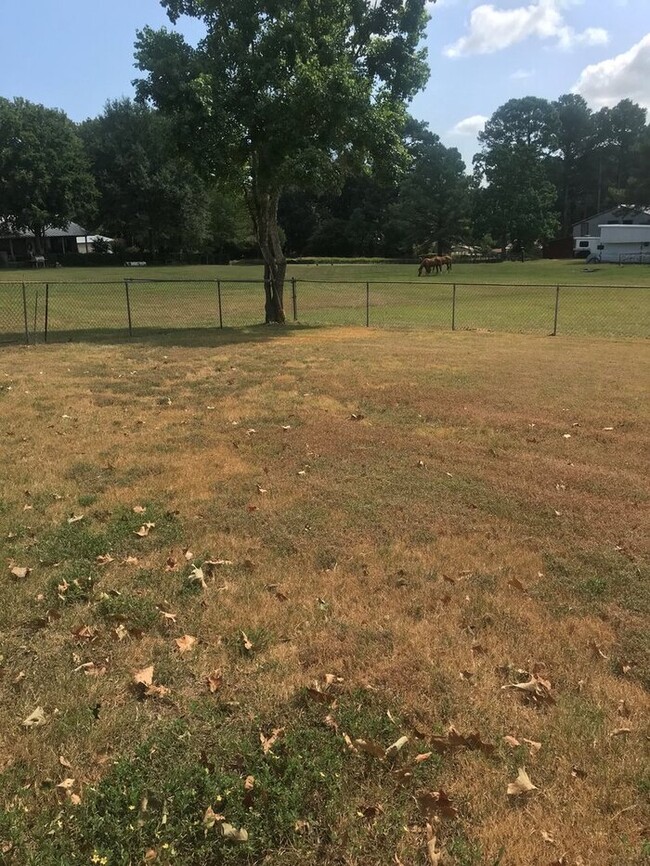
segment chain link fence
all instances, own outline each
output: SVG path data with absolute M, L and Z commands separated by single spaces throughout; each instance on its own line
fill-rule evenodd
M 405 282 L 321 281 L 289 279 L 285 285 L 285 308 L 288 319 L 310 326 L 331 325 L 418 328 L 647 338 L 650 334 L 650 287 L 628 286 L 471 284 L 425 280 Z M 186 280 L 130 279 L 110 282 L 0 282 L 0 343 L 96 339 L 117 339 L 183 329 L 227 328 L 251 326 L 262 322 L 264 311 L 264 283 L 260 280 Z

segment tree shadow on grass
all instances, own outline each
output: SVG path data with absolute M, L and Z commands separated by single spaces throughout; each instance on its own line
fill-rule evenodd
M 155 328 L 135 328 L 131 337 L 126 330 L 102 329 L 84 329 L 49 332 L 46 344 L 42 335 L 30 336 L 30 345 L 52 345 L 64 343 L 85 343 L 119 345 L 146 345 L 184 347 L 216 347 L 241 344 L 270 342 L 277 338 L 284 338 L 307 332 L 319 330 L 326 326 L 289 323 L 283 325 L 271 324 L 262 324 L 238 327 L 218 328 L 175 328 L 171 329 Z

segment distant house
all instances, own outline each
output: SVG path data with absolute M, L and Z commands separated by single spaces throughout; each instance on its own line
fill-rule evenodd
M 95 242 L 98 241 L 105 242 L 108 244 L 114 243 L 114 239 L 103 235 L 86 235 L 77 237 L 77 249 L 80 254 L 88 254 L 95 251 Z M 109 248 L 108 252 L 112 254 L 113 250 Z
M 3 230 L 0 223 L 0 265 L 28 261 L 33 258 L 36 250 L 34 233 L 27 231 L 12 233 Z M 49 228 L 45 229 L 45 256 L 78 252 L 77 238 L 85 238 L 88 234 L 87 230 L 74 222 L 70 222 L 65 229 Z
M 573 225 L 573 238 L 588 238 L 599 237 L 601 233 L 601 227 L 605 225 L 650 225 L 650 206 L 620 205 L 616 207 L 594 215 Z

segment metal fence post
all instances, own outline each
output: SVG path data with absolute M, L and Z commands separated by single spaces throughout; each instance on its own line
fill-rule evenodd
M 44 333 L 44 341 L 47 342 L 48 338 L 48 328 L 49 306 L 49 283 L 46 283 L 45 298 L 45 310 Z
M 35 297 L 34 321 L 33 330 L 34 338 L 36 341 L 38 308 L 39 292 L 37 287 Z
M 369 316 L 370 298 L 370 294 L 369 281 L 366 284 L 366 327 L 369 327 Z
M 221 285 L 221 281 L 217 280 L 218 307 L 219 313 L 219 327 L 223 330 L 223 321 L 222 306 Z
M 554 324 L 553 329 L 552 336 L 557 336 L 558 320 L 559 306 L 560 290 L 560 286 L 557 284 L 556 289 L 555 305 L 554 314 Z
M 129 279 L 124 279 L 126 294 L 126 299 L 128 322 L 128 326 L 129 336 L 132 337 L 132 322 L 130 301 L 129 284 Z
M 293 315 L 293 321 L 296 322 L 298 317 L 297 312 L 297 305 L 296 282 L 296 278 L 292 277 L 291 281 L 292 285 L 292 293 Z
M 455 331 L 456 327 L 455 328 L 456 322 L 456 283 L 454 283 L 452 289 L 452 331 Z
M 26 344 L 29 345 L 28 315 L 27 313 L 26 290 L 25 284 L 23 281 L 22 286 L 23 303 L 24 315 L 24 323 Z

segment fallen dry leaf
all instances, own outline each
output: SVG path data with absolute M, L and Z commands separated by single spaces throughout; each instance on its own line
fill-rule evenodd
M 208 589 L 205 579 L 203 569 L 194 565 L 191 570 L 190 574 L 188 578 L 190 582 L 198 582 L 203 589 Z
M 84 519 L 84 515 L 77 515 L 73 514 L 67 520 L 68 524 L 71 524 L 76 523 Z
M 157 858 L 157 853 L 155 849 L 148 849 L 145 853 L 144 857 L 144 861 L 146 864 L 154 862 Z
M 147 509 L 146 507 L 139 505 L 137 505 L 132 508 L 133 513 L 138 514 L 142 514 L 146 513 Z
M 28 567 L 23 567 L 15 566 L 10 569 L 11 575 L 17 579 L 21 579 L 26 578 L 30 574 L 32 569 Z
M 508 581 L 508 585 L 517 590 L 521 592 L 527 592 L 524 586 L 517 578 L 513 578 Z
M 626 735 L 630 734 L 632 732 L 630 728 L 626 727 L 622 727 L 614 730 L 609 734 L 610 737 L 614 737 Z
M 416 764 L 421 763 L 429 759 L 433 754 L 433 752 L 425 752 L 427 753 L 422 753 L 415 756 L 414 761 Z
M 625 718 L 629 718 L 631 714 L 631 710 L 624 699 L 621 699 L 618 704 L 617 710 L 617 714 Z
M 60 765 L 65 768 L 70 770 L 72 766 L 70 762 L 63 756 L 59 756 L 58 760 Z
M 111 632 L 112 635 L 116 640 L 121 641 L 129 637 L 129 633 L 125 626 L 120 622 Z
M 84 640 L 93 641 L 97 636 L 99 630 L 95 627 L 86 625 L 80 627 L 72 632 L 73 636 L 80 640 Z
M 151 530 L 151 529 L 155 528 L 155 523 L 147 522 L 141 526 L 139 530 L 133 532 L 135 535 L 142 538 L 148 536 Z
M 225 820 L 225 816 L 215 812 L 209 805 L 204 814 L 202 822 L 205 834 L 217 824 L 222 822 Z
M 244 631 L 240 632 L 243 647 L 247 652 L 251 652 L 254 648 L 254 644 L 250 640 Z
M 248 832 L 243 828 L 237 829 L 232 825 L 226 822 L 220 824 L 221 834 L 223 838 L 229 841 L 237 843 L 244 843 L 248 841 Z
M 109 553 L 102 555 L 98 555 L 96 558 L 96 562 L 100 565 L 104 565 L 109 564 L 115 560 Z
M 416 792 L 416 798 L 420 811 L 425 818 L 429 821 L 433 820 L 437 814 L 446 818 L 455 819 L 458 815 L 458 810 L 453 805 L 447 794 L 442 790 L 436 792 L 420 791 Z
M 177 639 L 174 641 L 181 655 L 193 649 L 197 642 L 197 638 L 193 636 L 187 634 L 182 637 Z
M 272 732 L 268 739 L 261 731 L 259 735 L 262 748 L 265 755 L 269 753 L 279 738 L 284 733 L 284 728 L 275 728 Z
M 397 755 L 408 742 L 408 737 L 402 736 L 388 747 L 385 751 L 385 756 L 391 758 Z
M 504 742 L 513 748 L 521 746 L 521 742 L 512 736 L 507 735 L 503 737 Z
M 592 639 L 589 644 L 591 650 L 594 658 L 601 658 L 606 660 L 610 658 L 602 650 L 595 640 Z
M 524 767 L 519 768 L 517 779 L 508 785 L 507 792 L 509 796 L 518 796 L 538 789 L 533 785 Z
M 130 565 L 138 565 L 139 561 L 137 557 L 129 556 L 128 556 L 123 560 L 123 564 Z
M 437 840 L 430 823 L 427 823 L 426 828 L 426 832 L 427 854 L 430 866 L 441 866 L 442 862 L 442 850 L 437 847 Z
M 41 726 L 45 724 L 47 720 L 43 708 L 39 706 L 25 719 L 21 722 L 22 726 L 28 728 Z
M 495 746 L 486 742 L 482 741 L 480 734 L 477 732 L 464 736 L 457 731 L 454 726 L 450 726 L 448 733 L 444 736 L 435 736 L 431 738 L 431 744 L 436 752 L 443 753 L 448 750 L 463 748 L 480 751 L 487 755 L 491 755 L 495 750 Z
M 373 741 L 364 739 L 355 739 L 354 744 L 358 750 L 364 753 L 383 760 L 385 756 L 385 749 L 379 744 Z
M 536 703 L 546 703 L 555 704 L 555 699 L 552 693 L 550 681 L 542 678 L 535 674 L 531 674 L 529 681 L 522 683 L 511 683 L 501 687 L 502 690 L 513 689 L 525 694 Z
M 215 694 L 221 687 L 223 683 L 223 679 L 222 674 L 220 670 L 216 670 L 206 677 L 206 683 L 211 694 Z
M 532 757 L 541 750 L 542 746 L 541 742 L 531 740 L 526 738 L 522 738 L 524 743 L 526 743 L 529 747 L 530 753 Z
M 550 844 L 556 844 L 554 839 L 550 834 L 543 830 L 541 830 L 541 834 L 543 841 L 544 841 Z
M 154 666 L 151 665 L 138 671 L 133 675 L 133 681 L 135 685 L 139 685 L 148 686 L 152 684 L 153 680 Z

